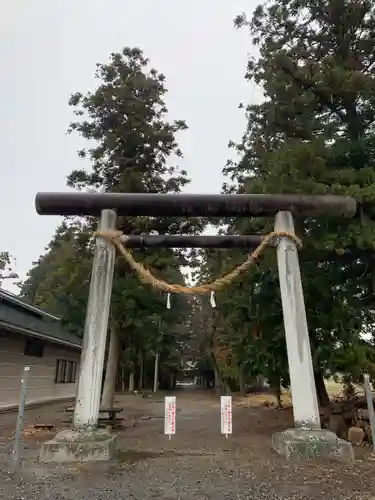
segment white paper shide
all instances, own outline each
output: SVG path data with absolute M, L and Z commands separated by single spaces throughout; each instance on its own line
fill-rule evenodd
M 165 409 L 164 430 L 164 434 L 169 436 L 169 438 L 176 433 L 176 396 L 165 397 Z
M 227 437 L 232 433 L 232 396 L 221 396 L 221 433 Z

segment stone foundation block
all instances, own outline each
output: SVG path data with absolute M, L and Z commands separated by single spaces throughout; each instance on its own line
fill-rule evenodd
M 354 460 L 354 454 L 351 442 L 340 439 L 331 431 L 320 429 L 312 430 L 299 428 L 295 428 L 279 432 L 273 435 L 272 440 L 272 447 L 278 454 L 287 459 L 294 460 L 306 460 L 333 459 L 341 462 L 352 463 Z
M 42 444 L 40 455 L 40 461 L 50 463 L 52 462 L 59 463 L 99 461 L 108 461 L 115 458 L 116 450 L 115 441 L 117 437 L 103 430 L 95 430 L 82 432 L 71 430 L 64 430 L 56 435 L 55 438 Z

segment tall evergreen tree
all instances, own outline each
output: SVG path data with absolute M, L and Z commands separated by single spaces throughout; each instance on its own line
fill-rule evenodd
M 170 122 L 166 119 L 167 109 L 165 102 L 165 77 L 149 65 L 149 61 L 139 49 L 126 48 L 120 53 L 112 53 L 108 64 L 98 64 L 96 74 L 98 85 L 96 89 L 85 94 L 77 93 L 71 96 L 69 103 L 76 117 L 69 127 L 69 133 L 77 133 L 88 142 L 88 147 L 78 151 L 79 156 L 89 161 L 92 169 L 76 169 L 68 176 L 68 185 L 79 190 L 85 189 L 110 192 L 151 193 L 178 193 L 189 181 L 186 171 L 178 169 L 178 161 L 182 154 L 177 144 L 177 134 L 187 128 L 183 121 Z M 111 311 L 111 326 L 121 338 L 121 345 L 125 355 L 126 366 L 132 370 L 141 363 L 143 373 L 145 353 L 155 350 L 161 341 L 160 324 L 167 325 L 162 340 L 164 344 L 169 337 L 166 333 L 173 333 L 174 326 L 182 321 L 182 314 L 186 309 L 186 300 L 172 297 L 172 310 L 166 309 L 166 295 L 157 293 L 142 283 L 122 258 L 118 257 L 116 262 Z M 189 233 L 201 231 L 202 221 L 165 217 L 119 217 L 118 226 L 125 234 L 160 233 Z M 180 266 L 187 263 L 188 255 L 168 249 L 156 252 L 140 251 L 135 252 L 136 257 L 150 266 L 157 275 L 167 279 L 183 282 Z M 43 300 L 42 288 L 48 294 L 55 295 L 50 276 L 48 281 L 38 285 L 39 300 Z M 96 224 L 88 218 L 85 227 L 92 230 Z M 38 264 L 31 272 L 29 283 L 38 272 Z M 174 352 L 174 347 L 162 352 Z
M 224 187 L 225 192 L 327 194 L 344 194 L 354 196 L 365 205 L 375 200 L 374 139 L 375 6 L 369 1 L 332 0 L 275 0 L 256 8 L 250 21 L 243 14 L 236 19 L 237 27 L 247 27 L 260 56 L 249 60 L 246 76 L 248 80 L 262 86 L 264 93 L 264 103 L 246 106 L 247 125 L 241 143 L 233 145 L 241 155 L 240 162 L 229 162 L 224 171 L 229 178 Z M 357 344 L 364 328 L 373 321 L 374 225 L 371 220 L 334 220 L 328 216 L 322 218 L 296 219 L 296 231 L 305 244 L 300 254 L 301 267 L 318 393 L 321 402 L 327 402 L 322 377 L 338 369 L 336 353 L 338 349 L 348 352 Z M 278 335 L 283 342 L 283 330 L 280 316 L 277 325 L 271 321 L 280 307 L 275 260 L 271 254 L 264 259 L 254 275 L 260 281 L 252 296 L 258 303 L 258 311 L 266 311 L 258 322 L 260 338 L 254 341 L 248 331 L 249 346 L 256 342 L 264 358 L 285 356 L 285 350 L 274 351 L 273 341 Z M 229 231 L 243 233 L 272 230 L 272 220 L 266 219 L 229 221 Z M 244 305 L 248 303 L 248 297 L 231 293 L 230 300 Z M 247 312 L 247 317 L 254 320 L 253 312 Z

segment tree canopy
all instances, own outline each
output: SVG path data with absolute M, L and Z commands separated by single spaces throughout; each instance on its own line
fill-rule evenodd
M 78 92 L 71 96 L 69 102 L 75 117 L 69 128 L 69 133 L 79 134 L 89 145 L 78 152 L 79 156 L 91 165 L 91 169 L 76 169 L 68 177 L 68 185 L 76 189 L 111 192 L 125 192 L 160 193 L 179 192 L 189 181 L 186 171 L 179 169 L 178 162 L 182 155 L 177 142 L 177 135 L 188 128 L 182 119 L 170 122 L 167 117 L 165 77 L 151 66 L 139 48 L 125 48 L 119 53 L 112 53 L 107 64 L 98 64 L 95 76 L 98 82 L 96 89 L 85 94 Z M 173 297 L 171 310 L 166 308 L 166 295 L 157 293 L 150 287 L 142 283 L 119 255 L 115 266 L 110 323 L 121 337 L 122 359 L 128 369 L 134 370 L 142 360 L 142 371 L 145 356 L 160 349 L 164 366 L 176 367 L 176 352 L 180 347 L 177 325 L 182 322 L 188 303 L 183 297 Z M 47 250 L 31 270 L 22 290 L 23 294 L 38 304 L 60 315 L 68 327 L 82 334 L 92 258 L 93 244 L 89 237 L 95 226 L 95 220 L 87 218 L 77 221 L 66 220 L 58 229 Z M 201 231 L 204 222 L 194 219 L 187 220 L 169 217 L 119 217 L 118 228 L 126 234 L 159 233 L 193 233 Z M 134 251 L 135 257 L 151 268 L 156 275 L 168 280 L 183 283 L 180 267 L 189 263 L 189 254 L 168 249 L 161 249 L 156 252 Z
M 341 194 L 354 196 L 363 203 L 373 202 L 375 194 L 374 170 L 375 26 L 374 5 L 371 1 L 276 0 L 257 7 L 249 20 L 244 14 L 237 17 L 234 24 L 239 28 L 247 29 L 260 55 L 249 59 L 245 79 L 261 86 L 264 92 L 264 102 L 244 105 L 247 123 L 241 143 L 231 143 L 240 157 L 239 161 L 229 161 L 224 170 L 228 179 L 223 187 L 223 192 L 266 193 Z M 349 354 L 360 345 L 362 332 L 374 321 L 374 223 L 370 220 L 358 219 L 347 221 L 330 218 L 328 213 L 324 218 L 296 219 L 296 231 L 305 243 L 300 258 L 308 321 L 318 393 L 324 399 L 321 377 L 340 371 L 349 371 L 357 378 L 362 369 L 369 369 L 369 363 L 363 363 L 359 371 Z M 270 250 L 250 276 L 219 296 L 221 322 L 228 321 L 234 332 L 227 327 L 228 345 L 243 356 L 251 376 L 261 372 L 272 379 L 275 375 L 287 385 L 287 362 L 275 257 Z M 227 220 L 229 233 L 269 232 L 272 228 L 272 219 Z M 240 251 L 238 256 L 222 257 L 221 271 L 244 258 Z M 217 267 L 218 253 L 206 259 L 208 268 Z M 348 363 L 342 363 L 347 354 Z

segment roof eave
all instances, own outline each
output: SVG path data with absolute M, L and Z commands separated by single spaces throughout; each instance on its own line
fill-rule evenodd
M 56 338 L 42 333 L 15 325 L 2 321 L 0 321 L 0 325 L 8 330 L 15 331 L 15 332 L 41 339 L 53 343 L 79 349 L 80 351 L 82 348 L 82 344 L 75 343 L 61 339 Z
M 41 315 L 42 316 L 48 317 L 54 320 L 59 321 L 62 319 L 58 317 L 41 309 L 37 307 L 27 303 L 20 299 L 15 295 L 8 291 L 3 289 L 0 289 L 0 298 L 1 298 L 6 301 L 16 304 L 24 308 L 24 309 L 32 311 L 37 313 Z

